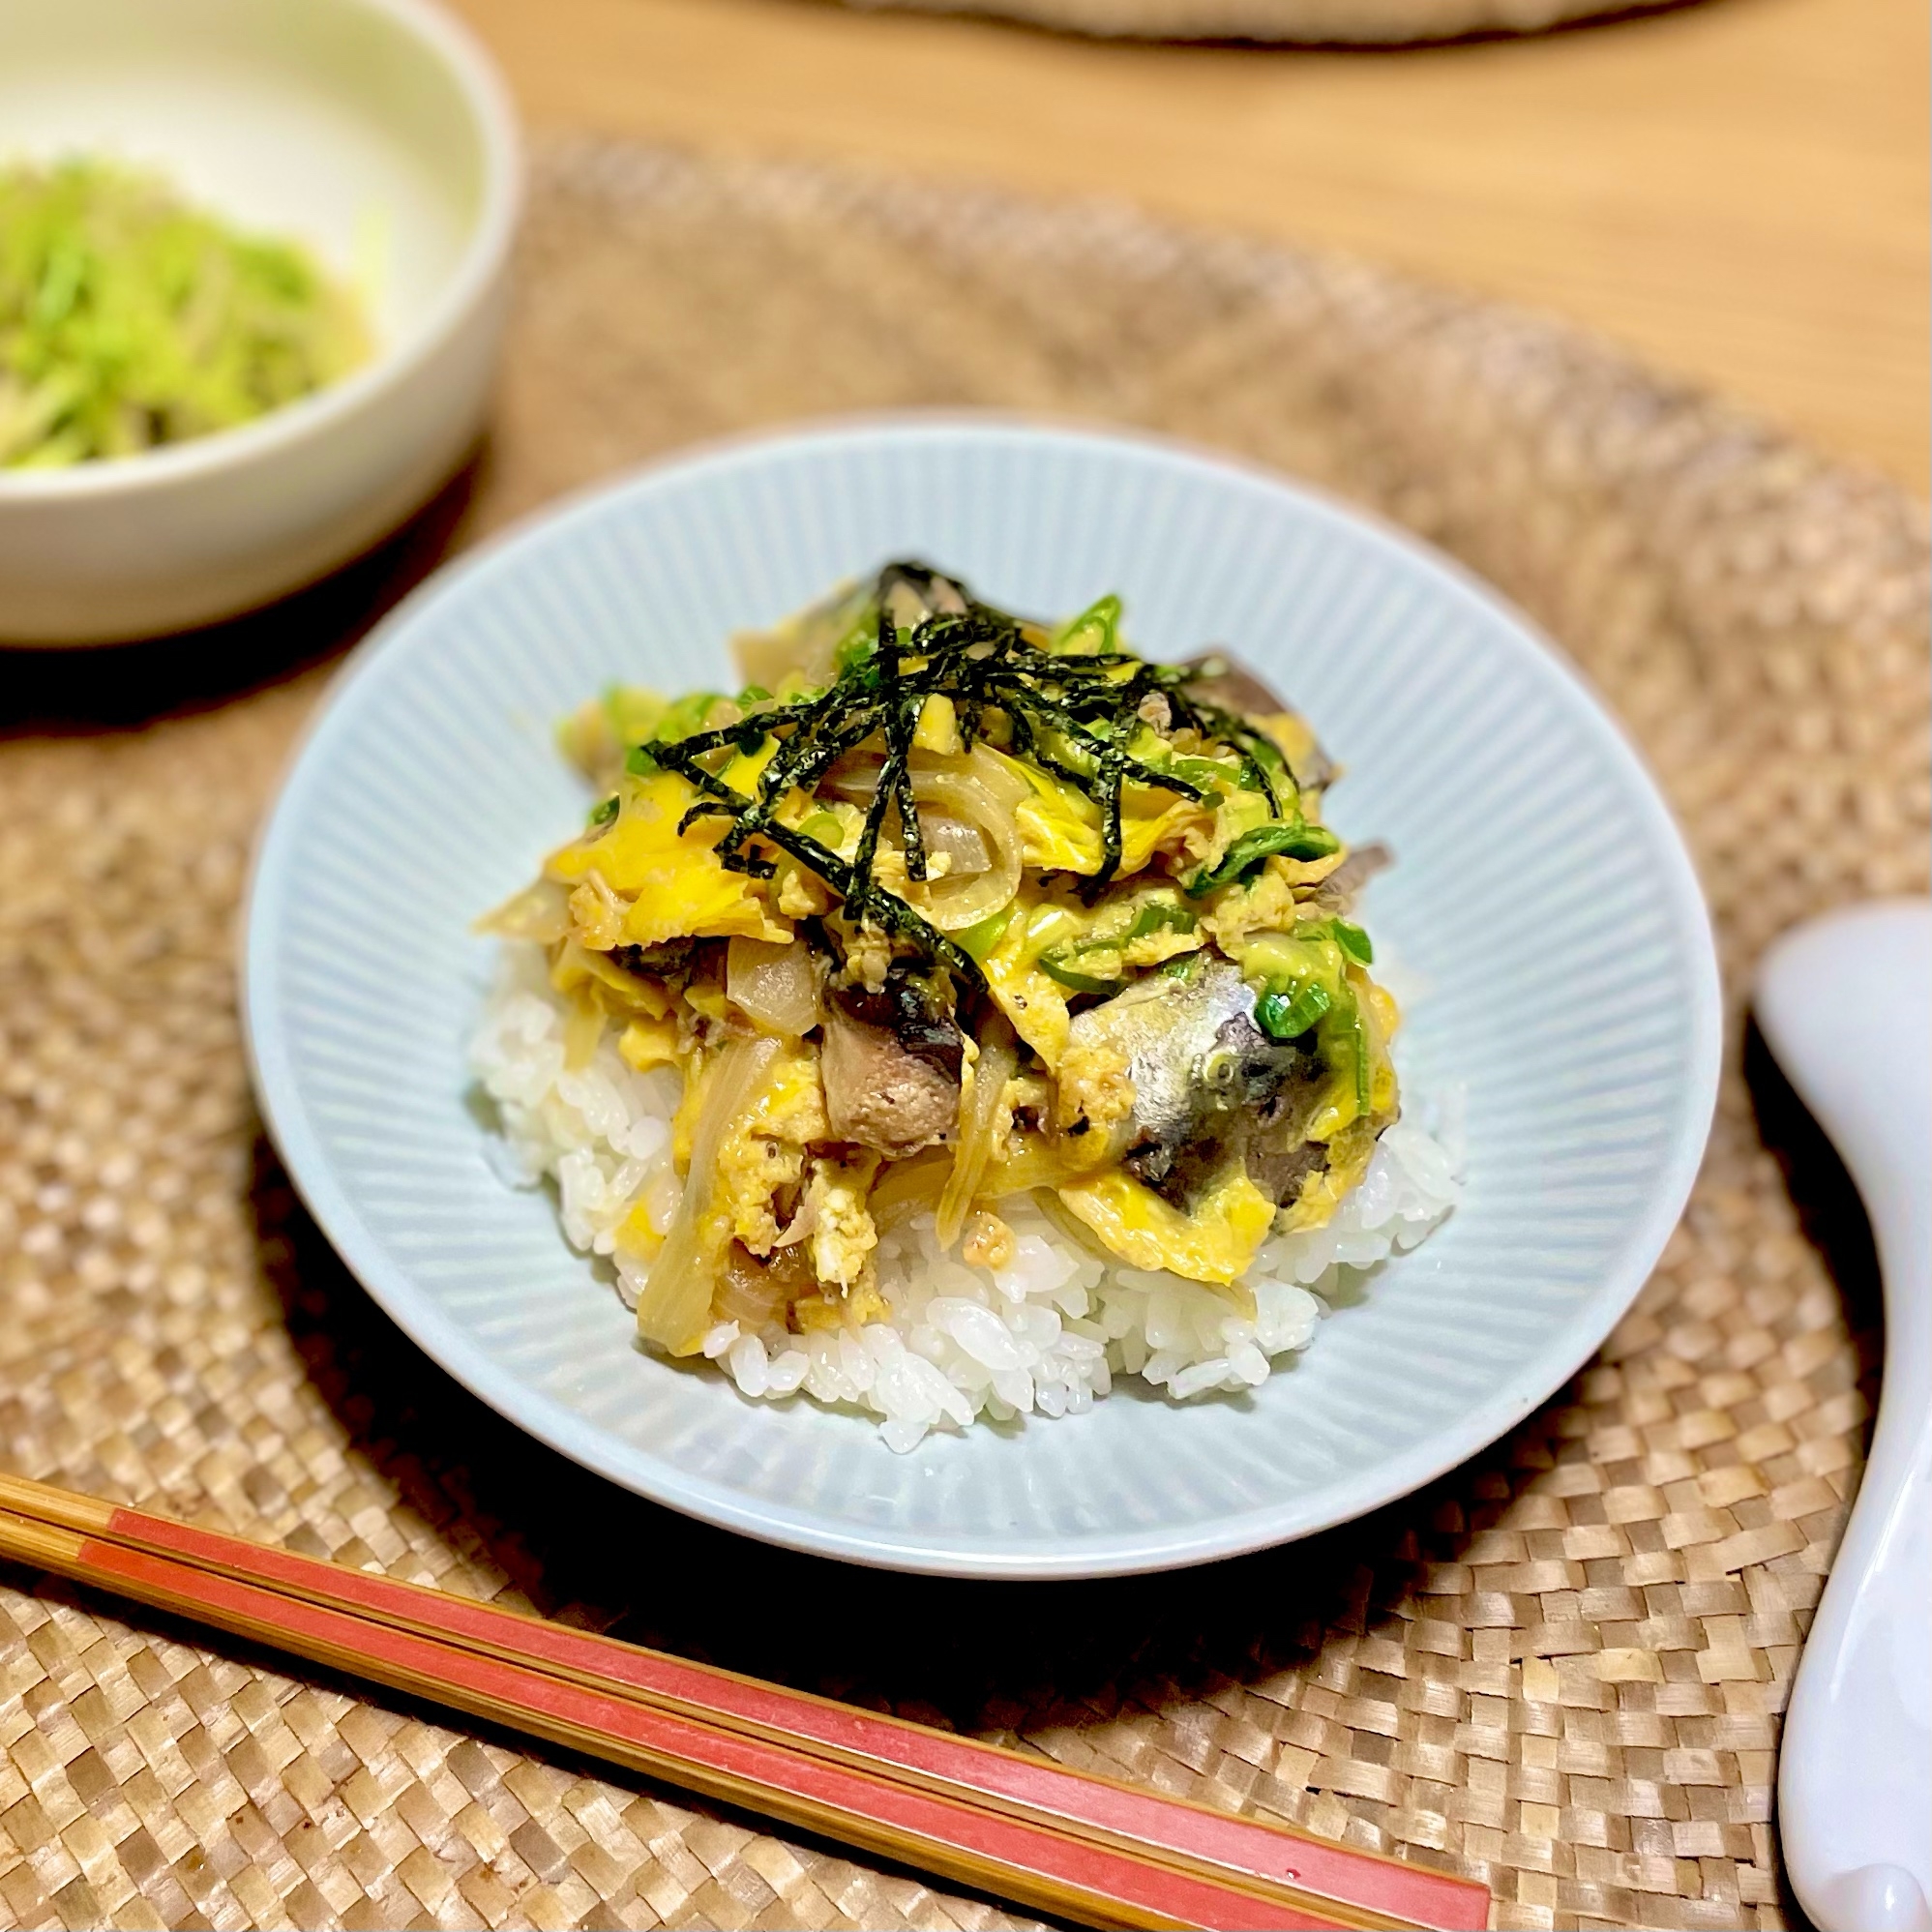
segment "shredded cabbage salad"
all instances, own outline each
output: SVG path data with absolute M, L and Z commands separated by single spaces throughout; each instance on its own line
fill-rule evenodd
M 367 358 L 371 339 L 357 304 L 298 244 L 239 232 L 210 213 L 186 205 L 157 174 L 78 157 L 53 163 L 0 166 L 0 467 L 49 468 L 138 453 L 246 423 L 333 382 Z

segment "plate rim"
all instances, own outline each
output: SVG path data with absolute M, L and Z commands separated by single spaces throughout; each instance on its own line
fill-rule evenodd
M 1643 1289 L 1679 1222 L 1704 1160 L 1718 1095 L 1725 1031 L 1721 977 L 1710 913 L 1682 832 L 1649 763 L 1620 720 L 1553 638 L 1477 573 L 1384 517 L 1257 461 L 1181 437 L 1045 412 L 939 408 L 841 413 L 770 425 L 685 445 L 547 500 L 437 570 L 401 599 L 349 652 L 298 732 L 253 840 L 238 921 L 238 1003 L 246 1058 L 264 1127 L 295 1190 L 342 1263 L 381 1309 L 431 1359 L 496 1412 L 572 1461 L 658 1505 L 785 1549 L 870 1567 L 992 1581 L 1064 1580 L 1153 1573 L 1234 1558 L 1313 1535 L 1397 1501 L 1478 1454 L 1548 1401 L 1597 1351 Z M 408 1266 L 390 1258 L 335 1174 L 309 1118 L 280 1027 L 269 1022 L 276 849 L 317 765 L 312 756 L 346 712 L 345 701 L 408 636 L 422 612 L 552 525 L 589 515 L 608 500 L 688 475 L 726 472 L 788 454 L 874 439 L 908 444 L 927 439 L 1021 436 L 1117 449 L 1241 476 L 1332 520 L 1365 530 L 1500 624 L 1511 647 L 1558 683 L 1629 784 L 1669 864 L 1663 900 L 1683 941 L 1692 980 L 1684 1098 L 1654 1197 L 1578 1313 L 1500 1389 L 1461 1415 L 1456 1424 L 1319 1492 L 1326 1505 L 1287 1502 L 1214 1518 L 1203 1531 L 1114 1531 L 1069 1556 L 1028 1547 L 1008 1552 L 833 1523 L 731 1491 L 623 1442 L 495 1362 L 413 1284 Z

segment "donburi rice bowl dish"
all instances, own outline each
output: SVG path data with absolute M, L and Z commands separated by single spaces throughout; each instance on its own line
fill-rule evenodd
M 771 631 L 735 639 L 744 687 L 733 695 L 612 689 L 565 723 L 562 747 L 595 788 L 585 821 L 483 927 L 504 941 L 504 970 L 472 1047 L 517 1181 L 553 1184 L 567 1239 L 607 1263 L 649 1351 L 716 1363 L 748 1398 L 806 1397 L 867 1412 L 901 1451 L 935 1430 L 1087 1412 L 1120 1376 L 1139 1376 L 1176 1401 L 1252 1389 L 1311 1342 L 1335 1293 L 1439 1223 L 1458 1192 L 1453 1126 L 1405 1102 L 1393 1051 L 1400 1022 L 1357 902 L 1386 852 L 1346 846 L 1323 816 L 1334 770 L 1306 722 L 1223 652 L 1162 665 L 1130 649 L 1114 597 L 1055 625 L 1011 616 L 929 566 L 898 562 Z

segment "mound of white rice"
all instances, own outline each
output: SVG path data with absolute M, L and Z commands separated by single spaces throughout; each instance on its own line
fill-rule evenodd
M 1403 1118 L 1383 1134 L 1366 1177 L 1323 1229 L 1269 1238 L 1244 1279 L 1257 1303 L 1253 1321 L 1234 1311 L 1222 1293 L 1171 1273 L 1135 1270 L 1077 1239 L 1026 1199 L 1000 1205 L 1017 1240 L 1012 1264 L 996 1272 L 940 1250 L 930 1213 L 884 1231 L 875 1259 L 891 1320 L 835 1333 L 743 1332 L 735 1322 L 714 1326 L 703 1348 L 748 1398 L 778 1399 L 798 1393 L 874 1413 L 890 1447 L 909 1451 L 933 1427 L 1085 1413 L 1120 1375 L 1137 1375 L 1178 1401 L 1261 1385 L 1277 1364 L 1310 1345 L 1330 1301 L 1388 1256 L 1419 1243 L 1456 1204 L 1461 1161 L 1459 1123 L 1441 1116 L 1425 1127 L 1411 1097 Z M 613 1250 L 615 1231 L 641 1196 L 656 1228 L 668 1228 L 682 1187 L 671 1161 L 669 1124 L 680 1095 L 679 1076 L 665 1067 L 640 1076 L 623 1061 L 609 1034 L 583 1069 L 564 1068 L 564 1002 L 549 989 L 537 948 L 515 945 L 472 1044 L 472 1064 L 502 1120 L 505 1180 L 526 1187 L 555 1181 L 564 1234 L 580 1252 L 611 1258 L 620 1295 L 634 1306 L 645 1269 Z

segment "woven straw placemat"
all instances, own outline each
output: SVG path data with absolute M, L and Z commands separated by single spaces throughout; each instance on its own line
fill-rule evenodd
M 657 1642 L 1485 1878 L 1500 1925 L 1779 1925 L 1770 1806 L 1779 1713 L 1860 1462 L 1871 1362 L 1869 1253 L 1828 1277 L 1758 1127 L 1790 1139 L 1776 1083 L 1733 1046 L 1709 1161 L 1662 1267 L 1596 1363 L 1516 1435 L 1430 1491 L 1349 1530 L 1211 1571 L 1085 1586 L 980 1586 L 890 1577 L 767 1551 L 654 1511 L 518 1436 L 420 1356 L 347 1277 L 294 1202 L 252 1114 L 237 1035 L 231 944 L 249 835 L 334 648 L 434 554 L 570 487 L 695 436 L 806 413 L 908 403 L 991 403 L 1124 420 L 1218 442 L 1361 499 L 1456 551 L 1541 618 L 1630 723 L 1683 817 L 1711 895 L 1733 995 L 1767 938 L 1804 912 L 1923 880 L 1928 799 L 1925 543 L 1908 500 L 1558 327 L 1352 264 L 1075 207 L 595 145 L 559 144 L 539 167 L 499 428 L 483 463 L 399 550 L 294 605 L 203 639 L 124 652 L 0 663 L 0 1457 L 22 1472 Z M 0 1575 L 0 1923 L 26 1926 L 994 1926 L 1003 1913 L 487 1737 L 15 1571 Z M 1793 1174 L 1829 1208 L 1827 1157 L 1799 1146 Z
M 1000 15 L 1041 26 L 1104 37 L 1160 40 L 1233 40 L 1311 45 L 1393 45 L 1444 41 L 1473 36 L 1533 33 L 1597 16 L 1646 11 L 1683 0 L 850 0 L 858 7 Z

